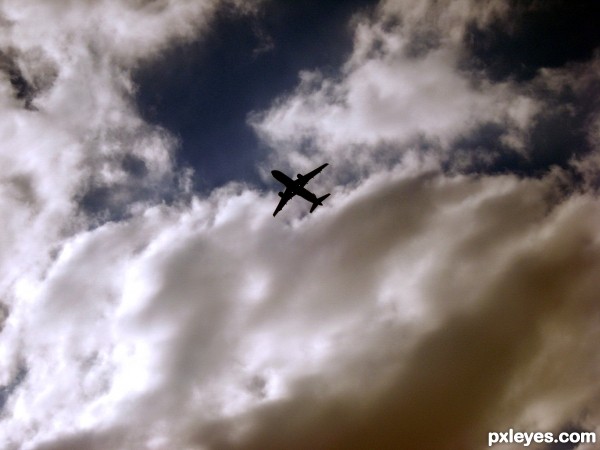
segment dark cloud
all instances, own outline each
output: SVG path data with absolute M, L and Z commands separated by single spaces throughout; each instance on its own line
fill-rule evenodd
M 430 51 L 440 47 L 442 38 L 439 32 L 434 29 L 425 29 L 419 30 L 411 34 L 410 39 L 407 43 L 405 49 L 406 55 L 412 58 L 422 58 Z
M 127 154 L 123 156 L 121 163 L 123 170 L 130 174 L 134 177 L 143 177 L 148 174 L 148 169 L 146 164 L 143 160 L 136 156 L 131 154 Z
M 0 302 L 0 332 L 1 332 L 9 315 L 9 310 L 8 306 L 4 303 Z
M 6 385 L 0 387 L 0 418 L 3 413 L 4 407 L 6 403 L 17 388 L 22 384 L 25 379 L 27 375 L 27 370 L 25 366 L 21 366 L 16 373 L 11 381 Z
M 9 48 L 4 51 L 0 51 L 0 70 L 6 74 L 14 91 L 14 95 L 17 100 L 21 100 L 26 109 L 35 110 L 36 108 L 33 102 L 36 97 L 51 87 L 57 76 L 57 71 L 54 65 L 39 47 L 37 48 L 20 53 L 12 48 Z
M 0 70 L 6 73 L 13 88 L 15 97 L 19 100 L 23 100 L 26 108 L 31 108 L 31 103 L 36 93 L 36 89 L 29 81 L 24 78 L 23 74 L 14 59 L 15 58 L 4 53 L 0 53 Z

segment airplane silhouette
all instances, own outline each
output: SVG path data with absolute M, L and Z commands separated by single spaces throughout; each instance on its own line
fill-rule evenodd
M 322 206 L 322 202 L 330 195 L 329 193 L 319 198 L 313 193 L 309 191 L 304 187 L 308 182 L 312 178 L 323 170 L 328 164 L 327 163 L 304 175 L 298 174 L 295 180 L 290 178 L 283 173 L 277 170 L 272 170 L 272 174 L 275 179 L 284 184 L 286 188 L 285 191 L 277 193 L 281 198 L 273 214 L 274 217 L 285 205 L 290 199 L 296 195 L 298 195 L 312 203 L 310 214 L 319 206 Z

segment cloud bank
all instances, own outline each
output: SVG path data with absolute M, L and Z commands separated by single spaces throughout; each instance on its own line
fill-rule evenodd
M 191 191 L 189 170 L 173 163 L 178 141 L 165 130 L 144 122 L 134 107 L 131 71 L 172 45 L 201 37 L 219 3 L 213 2 L 89 2 L 4 2 L 1 7 L 1 164 L 0 317 L 0 441 L 6 449 L 250 449 L 485 448 L 488 430 L 559 431 L 570 427 L 598 431 L 598 326 L 597 281 L 600 274 L 600 210 L 596 193 L 598 170 L 597 56 L 553 68 L 540 68 L 532 79 L 492 79 L 476 62 L 467 39 L 473 29 L 511 24 L 512 3 L 459 1 L 443 8 L 436 2 L 387 1 L 353 18 L 354 50 L 336 76 L 304 71 L 296 90 L 274 101 L 268 110 L 249 113 L 249 121 L 265 144 L 272 146 L 270 162 L 302 172 L 322 160 L 333 164 L 310 185 L 317 193 L 328 188 L 334 193 L 317 215 L 303 215 L 303 205 L 290 202 L 281 221 L 272 219 L 276 196 L 235 182 L 202 196 Z

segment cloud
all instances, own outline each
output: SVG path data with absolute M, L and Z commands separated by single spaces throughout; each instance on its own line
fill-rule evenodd
M 484 448 L 489 430 L 557 431 L 571 426 L 594 429 L 598 413 L 596 281 L 600 271 L 599 205 L 594 190 L 598 134 L 595 102 L 584 103 L 596 84 L 596 59 L 541 72 L 529 82 L 491 82 L 484 74 L 461 65 L 468 58 L 463 39 L 470 23 L 484 27 L 511 14 L 506 2 L 455 2 L 447 9 L 434 2 L 383 2 L 371 17 L 356 16 L 354 49 L 337 78 L 304 71 L 297 89 L 251 117 L 256 130 L 273 149 L 273 159 L 301 171 L 322 158 L 335 163 L 309 186 L 319 193 L 328 185 L 333 194 L 316 214 L 303 214 L 303 202 L 291 203 L 283 216 L 271 217 L 277 196 L 234 182 L 201 197 L 189 188 L 189 170 L 175 165 L 176 138 L 142 120 L 134 107 L 130 71 L 167 47 L 202 35 L 217 4 L 210 2 L 99 2 L 2 4 L 0 103 L 3 115 L 0 212 L 4 227 L 0 247 L 0 392 L 2 396 L 0 443 L 7 449 L 154 448 L 225 449 Z M 554 104 L 581 129 L 563 142 L 586 145 L 585 150 L 557 148 L 567 163 L 528 177 L 517 171 L 468 170 L 479 161 L 484 168 L 509 154 L 528 158 L 551 153 L 540 139 L 557 119 L 543 108 Z M 491 136 L 502 144 L 487 148 Z
M 62 238 L 82 226 L 85 219 L 78 217 L 80 202 L 91 212 L 107 216 L 123 215 L 137 204 L 163 196 L 182 177 L 171 170 L 174 139 L 161 130 L 148 126 L 139 119 L 131 101 L 134 90 L 127 71 L 141 59 L 158 50 L 176 35 L 182 37 L 191 33 L 192 28 L 200 28 L 210 5 L 196 2 L 163 9 L 135 8 L 122 2 L 56 2 L 49 4 L 34 2 L 4 2 L 1 13 L 3 24 L 0 40 L 4 71 L 1 78 L 3 120 L 0 129 L 2 141 L 2 205 L 0 209 L 6 238 L 3 242 L 2 272 L 5 283 L 12 284 L 24 268 L 40 263 L 40 269 L 49 261 L 47 255 Z M 135 177 L 131 176 L 131 161 L 144 169 Z M 141 28 L 127 24 L 127 20 L 146 25 Z
M 524 45 L 535 45 L 536 40 L 520 28 L 527 25 L 520 20 L 511 20 L 511 14 L 524 14 L 544 29 L 555 12 L 550 6 L 537 8 L 513 7 L 507 2 L 487 2 L 481 5 L 469 1 L 453 2 L 451 6 L 430 2 L 390 1 L 381 3 L 374 13 L 355 16 L 354 47 L 338 74 L 326 76 L 317 70 L 301 72 L 299 83 L 295 91 L 279 98 L 269 109 L 251 114 L 248 122 L 273 150 L 272 163 L 309 169 L 314 158 L 332 162 L 342 181 L 350 174 L 355 177 L 395 164 L 406 151 L 416 149 L 443 161 L 448 170 L 464 173 L 518 173 L 528 176 L 539 176 L 557 166 L 568 169 L 572 163 L 595 152 L 590 140 L 596 117 L 596 55 L 585 61 L 570 61 L 547 68 L 537 65 L 528 78 L 510 77 L 493 78 L 493 54 L 483 61 L 479 52 L 484 43 L 473 43 L 475 28 L 489 34 L 489 39 L 507 39 L 512 35 Z
M 30 373 L 12 399 L 15 416 L 5 422 L 7 432 L 33 442 L 46 438 L 39 448 L 58 448 L 78 441 L 90 446 L 156 447 L 263 448 L 267 443 L 278 448 L 365 448 L 374 442 L 386 449 L 402 443 L 418 448 L 480 448 L 489 427 L 518 427 L 556 429 L 581 414 L 595 393 L 594 281 L 600 268 L 597 201 L 586 194 L 562 200 L 558 178 L 520 181 L 515 177 L 449 177 L 430 167 L 420 170 L 400 168 L 372 179 L 347 194 L 339 192 L 337 206 L 289 226 L 271 219 L 272 200 L 252 192 L 227 188 L 185 210 L 157 206 L 135 220 L 101 226 L 68 242 L 45 279 L 35 311 L 23 311 L 21 321 L 29 324 L 25 343 Z M 49 373 L 56 374 L 51 389 L 40 389 Z M 569 362 L 560 370 L 551 370 L 557 360 Z M 23 433 L 32 427 L 38 430 L 37 438 Z
M 312 285 L 296 297 L 294 284 L 287 286 L 287 298 L 328 314 L 311 316 L 305 325 L 304 348 L 308 350 L 316 336 L 326 336 L 328 327 L 336 330 L 323 346 L 332 352 L 316 373 L 309 372 L 290 385 L 288 395 L 228 420 L 219 420 L 198 432 L 197 439 L 213 448 L 361 448 L 398 448 L 483 448 L 486 430 L 518 427 L 555 429 L 579 413 L 597 388 L 591 382 L 597 361 L 593 357 L 594 334 L 585 310 L 594 309 L 594 281 L 598 271 L 597 201 L 590 197 L 572 198 L 547 212 L 556 187 L 550 180 L 521 182 L 512 177 L 480 179 L 447 178 L 433 172 L 420 175 L 388 179 L 385 189 L 360 189 L 362 195 L 336 215 L 323 220 L 318 241 L 327 242 L 327 253 L 318 255 L 303 275 Z M 564 370 L 547 371 L 564 353 L 569 362 Z M 580 351 L 571 354 L 570 345 L 579 341 Z M 296 327 L 288 325 L 285 334 L 292 334 Z M 541 408 L 550 401 L 557 409 Z M 303 359 L 303 351 L 288 358 Z
M 481 124 L 498 123 L 503 129 L 503 138 L 509 147 L 522 148 L 522 134 L 539 108 L 537 100 L 508 83 L 490 83 L 484 76 L 465 74 L 462 68 L 465 54 L 461 40 L 469 20 L 485 22 L 507 10 L 504 2 L 489 3 L 484 7 L 475 7 L 469 2 L 455 2 L 448 9 L 433 2 L 383 2 L 372 17 L 357 17 L 353 52 L 347 60 L 338 77 L 325 77 L 317 71 L 306 71 L 300 74 L 300 82 L 295 92 L 278 100 L 271 109 L 251 116 L 250 122 L 262 138 L 272 146 L 283 159 L 289 159 L 297 164 L 307 164 L 307 157 L 318 156 L 339 164 L 369 166 L 383 154 L 386 160 L 396 158 L 407 149 L 421 146 L 447 151 L 455 139 L 467 134 Z
M 537 80 L 538 88 L 552 93 L 560 101 L 552 100 L 548 102 L 552 107 L 545 114 L 541 114 L 538 120 L 538 128 L 543 134 L 543 140 L 539 138 L 534 154 L 558 155 L 569 163 L 581 177 L 584 189 L 593 191 L 598 189 L 598 162 L 600 147 L 600 119 L 597 107 L 597 93 L 600 80 L 597 74 L 600 64 L 599 54 L 595 54 L 589 61 L 573 63 L 561 68 L 541 70 Z
M 45 422 L 46 417 L 38 415 L 47 408 L 56 412 L 56 421 L 48 421 L 40 434 L 61 432 L 62 409 L 80 410 L 81 403 L 100 394 L 112 377 L 110 364 L 95 371 L 96 361 L 106 361 L 105 349 L 112 347 L 106 323 L 96 321 L 118 302 L 118 287 L 97 288 L 82 275 L 68 274 L 79 269 L 64 263 L 71 240 L 85 239 L 86 230 L 105 222 L 138 214 L 150 203 L 185 201 L 189 190 L 189 169 L 174 170 L 173 153 L 177 141 L 161 129 L 145 123 L 138 115 L 133 103 L 134 88 L 129 71 L 171 44 L 199 37 L 218 2 L 155 2 L 151 5 L 133 2 L 92 1 L 75 3 L 3 2 L 0 12 L 2 27 L 0 34 L 0 108 L 2 112 L 1 135 L 0 212 L 4 227 L 0 247 L 0 293 L 3 333 L 0 385 L 11 394 L 3 408 L 19 424 Z M 22 427 L 8 425 L 2 437 L 4 445 L 33 445 L 34 436 L 24 437 Z M 107 262 L 107 255 L 96 258 L 80 256 L 81 267 L 95 267 L 94 262 Z M 119 276 L 109 266 L 98 274 L 100 284 Z M 54 372 L 60 373 L 55 390 L 45 388 Z M 56 352 L 53 366 L 44 364 L 47 352 Z M 48 276 L 61 280 L 54 288 Z M 70 389 L 81 380 L 82 391 Z M 62 268 L 68 272 L 60 276 L 53 272 Z M 88 326 L 87 332 L 75 324 Z M 79 284 L 69 281 L 82 277 Z M 115 252 L 127 251 L 117 246 Z M 27 376 L 20 376 L 24 366 Z

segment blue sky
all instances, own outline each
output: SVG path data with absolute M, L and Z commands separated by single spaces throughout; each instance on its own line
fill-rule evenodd
M 600 431 L 597 281 L 600 275 L 600 102 L 599 5 L 592 1 L 453 0 L 449 2 L 401 0 L 320 2 L 193 0 L 51 2 L 7 0 L 0 5 L 0 209 L 0 447 L 8 449 L 266 449 L 487 449 L 488 432 L 512 429 L 528 432 Z M 306 202 L 295 198 L 274 218 L 280 186 L 269 173 L 276 168 L 295 176 L 327 162 L 329 166 L 307 186 L 314 192 L 332 194 L 312 215 Z
M 202 39 L 170 49 L 156 61 L 140 68 L 133 77 L 139 88 L 137 99 L 141 114 L 150 121 L 162 125 L 182 140 L 178 155 L 182 163 L 191 165 L 198 171 L 195 180 L 198 189 L 206 191 L 233 180 L 262 184 L 255 165 L 265 161 L 268 152 L 246 122 L 249 113 L 267 108 L 274 99 L 292 90 L 298 82 L 299 70 L 319 69 L 335 74 L 351 51 L 352 31 L 348 22 L 357 11 L 373 9 L 375 1 L 338 2 L 303 2 L 303 4 L 274 2 L 264 4 L 256 14 L 241 15 L 227 8 L 218 13 L 210 29 Z

